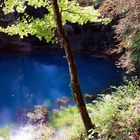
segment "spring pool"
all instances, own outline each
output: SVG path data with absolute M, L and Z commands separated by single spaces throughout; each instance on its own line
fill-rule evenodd
M 17 111 L 26 108 L 33 108 L 34 105 L 54 103 L 56 99 L 59 99 L 63 97 L 71 97 L 70 89 L 69 84 L 70 77 L 69 76 L 68 67 L 66 59 L 63 53 L 47 52 L 37 53 L 25 55 L 13 54 L 0 54 L 0 124 L 5 124 L 11 122 L 15 119 L 15 115 Z M 123 73 L 121 69 L 117 69 L 113 61 L 108 59 L 102 58 L 96 58 L 89 55 L 81 54 L 75 54 L 82 90 L 83 93 L 94 92 L 92 93 L 96 94 L 112 85 L 118 85 L 122 79 L 122 73 Z

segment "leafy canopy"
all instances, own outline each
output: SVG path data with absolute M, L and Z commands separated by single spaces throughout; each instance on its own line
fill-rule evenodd
M 54 40 L 54 33 L 56 29 L 56 27 L 54 19 L 54 15 L 51 3 L 51 1 L 47 0 L 5 0 L 4 3 L 3 10 L 5 14 L 13 13 L 16 12 L 21 13 L 25 16 L 23 16 L 19 18 L 13 23 L 5 28 L 1 27 L 0 26 L 0 31 L 3 32 L 4 32 L 10 35 L 16 35 L 18 34 L 21 38 L 26 37 L 30 34 L 30 35 L 34 35 L 40 39 L 45 38 L 46 41 L 49 42 L 51 41 L 52 43 Z M 67 22 L 83 24 L 87 23 L 88 21 L 92 22 L 96 22 L 107 21 L 97 17 L 101 16 L 100 15 L 98 11 L 94 9 L 93 10 L 93 6 L 81 7 L 76 1 L 60 0 L 59 0 L 59 4 L 62 15 L 63 25 Z M 35 8 L 36 9 L 43 7 L 47 9 L 48 13 L 44 15 L 44 17 L 40 19 L 41 18 L 34 18 L 34 17 L 27 14 L 26 12 L 27 6 L 31 6 Z

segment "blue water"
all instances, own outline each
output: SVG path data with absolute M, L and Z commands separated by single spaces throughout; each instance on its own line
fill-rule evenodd
M 25 108 L 32 108 L 34 105 L 50 103 L 54 103 L 56 99 L 61 98 L 64 96 L 71 97 L 69 82 L 70 77 L 69 76 L 68 67 L 66 59 L 62 53 L 36 53 L 28 55 L 8 54 L 0 54 L 0 120 L 0 124 L 4 124 L 13 121 L 14 116 L 16 111 Z M 94 92 L 92 93 L 96 94 L 108 87 L 112 85 L 118 85 L 122 78 L 122 71 L 116 68 L 113 61 L 108 59 L 99 58 L 95 58 L 88 55 L 79 54 L 75 54 L 76 58 L 76 61 L 80 78 L 81 85 L 83 93 Z

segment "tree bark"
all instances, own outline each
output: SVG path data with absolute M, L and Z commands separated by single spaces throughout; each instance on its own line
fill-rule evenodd
M 71 81 L 71 88 L 73 95 L 75 101 L 79 111 L 85 127 L 86 132 L 88 133 L 88 131 L 94 127 L 92 123 L 88 113 L 87 110 L 82 94 L 82 93 L 78 76 L 78 74 L 75 61 L 74 55 L 72 50 L 70 41 L 65 31 L 64 30 L 62 23 L 62 19 L 57 0 L 52 0 L 52 4 L 54 13 L 55 20 L 57 27 L 59 33 L 62 41 L 65 52 L 66 55 L 69 68 L 70 77 Z

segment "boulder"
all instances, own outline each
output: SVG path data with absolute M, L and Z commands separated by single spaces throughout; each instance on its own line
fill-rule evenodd
M 32 124 L 42 124 L 46 123 L 48 116 L 48 112 L 46 106 L 44 106 L 38 105 L 34 107 L 34 111 L 33 112 L 29 112 L 28 111 L 27 116 L 29 120 Z
M 63 99 L 58 99 L 54 102 L 58 105 L 61 106 L 66 106 L 69 102 L 70 100 L 66 97 L 61 98 Z
M 96 100 L 97 96 L 95 96 L 92 92 L 88 92 L 90 93 L 87 93 L 84 95 L 86 103 L 87 102 L 88 103 L 92 103 L 93 100 Z

